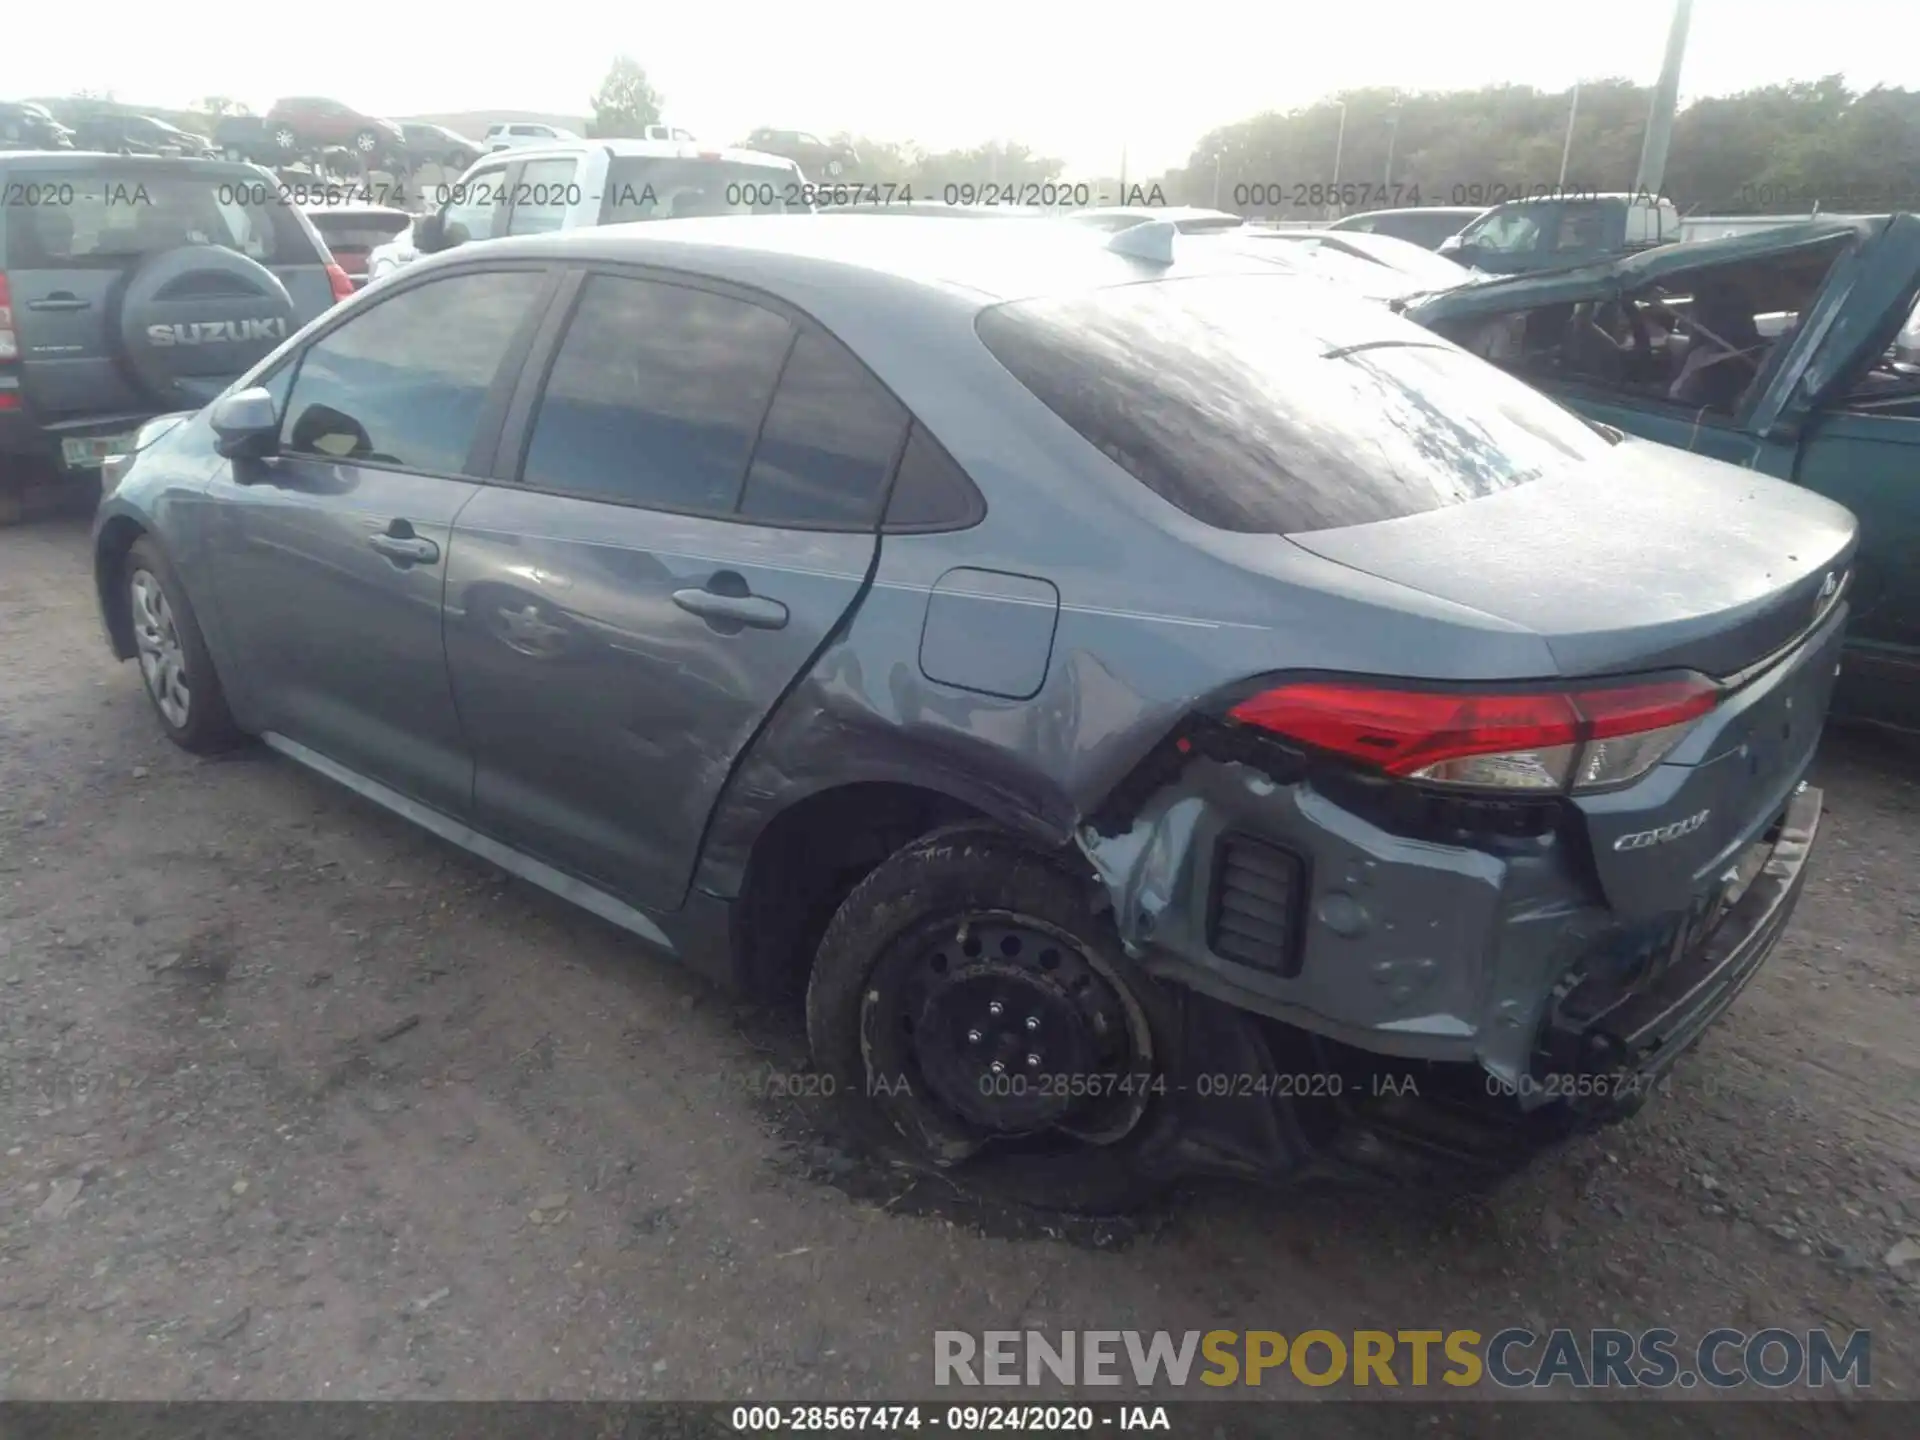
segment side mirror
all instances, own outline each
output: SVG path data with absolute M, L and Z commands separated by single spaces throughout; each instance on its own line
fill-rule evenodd
M 229 459 L 263 458 L 276 451 L 279 423 L 274 398 L 265 388 L 255 387 L 228 395 L 215 402 L 208 418 L 216 436 L 216 451 Z
M 1464 244 L 1461 237 L 1457 234 L 1444 239 L 1437 248 L 1437 253 L 1443 256 L 1457 259 L 1470 248 Z

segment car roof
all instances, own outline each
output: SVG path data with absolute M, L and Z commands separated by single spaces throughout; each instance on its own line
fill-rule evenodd
M 608 138 L 604 139 L 575 138 L 558 140 L 535 146 L 521 146 L 507 152 L 491 154 L 485 160 L 496 162 L 506 159 L 511 163 L 549 157 L 572 157 L 598 150 L 617 158 L 668 158 L 721 160 L 733 163 L 764 165 L 785 170 L 794 168 L 794 162 L 784 157 L 739 147 L 712 147 L 689 141 Z
M 1476 216 L 1484 212 L 1486 207 L 1472 206 L 1415 206 L 1364 211 L 1342 217 L 1325 228 L 1335 228 L 1353 221 L 1370 218 L 1420 215 L 1445 216 L 1463 215 Z
M 956 226 L 939 217 L 908 216 L 881 223 L 872 215 L 790 214 L 721 216 L 638 222 L 491 240 L 485 254 L 661 266 L 767 290 L 774 295 L 816 294 L 827 281 L 857 306 L 860 279 L 965 296 L 974 309 L 1018 298 L 1200 273 L 1273 274 L 1274 266 L 1251 255 L 1207 246 L 1176 247 L 1174 265 L 1155 265 L 1110 248 L 1117 236 L 1080 225 L 1031 222 Z

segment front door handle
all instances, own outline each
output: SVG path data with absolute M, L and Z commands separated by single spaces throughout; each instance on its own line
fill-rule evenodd
M 709 620 L 762 629 L 780 629 L 786 626 L 789 616 L 788 608 L 780 602 L 764 597 L 726 594 L 703 588 L 688 588 L 674 591 L 671 598 L 680 608 Z
M 439 560 L 440 550 L 436 543 L 429 539 L 413 535 L 400 535 L 381 533 L 369 537 L 368 543 L 373 549 L 392 560 L 405 564 L 429 564 Z
M 74 312 L 92 309 L 92 302 L 74 295 L 70 292 L 60 291 L 41 299 L 27 301 L 25 309 L 40 312 Z

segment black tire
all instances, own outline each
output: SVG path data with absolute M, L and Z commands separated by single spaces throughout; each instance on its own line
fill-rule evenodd
M 1095 912 L 1091 879 L 995 827 L 972 822 L 935 831 L 894 852 L 855 887 L 836 912 L 819 946 L 807 993 L 808 1032 L 815 1063 L 831 1080 L 851 1124 L 877 1148 L 946 1177 L 981 1199 L 1086 1214 L 1113 1215 L 1148 1204 L 1178 1177 L 1154 1161 L 1170 1147 L 1175 1127 L 1164 1089 L 1120 1101 L 1133 1116 L 1130 1127 L 1103 1143 L 1055 1135 L 1053 1144 L 998 1140 L 968 1154 L 950 1138 L 969 1124 L 949 1108 L 937 1122 L 928 1118 L 944 1104 L 917 1071 L 911 1075 L 912 1095 L 902 1097 L 889 1089 L 901 1072 L 873 1062 L 887 1048 L 894 1014 L 881 995 L 933 935 L 1009 915 L 1073 947 L 1123 1000 L 1140 1072 L 1163 1076 L 1175 1024 L 1166 994 L 1126 958 L 1107 915 Z M 930 963 L 945 974 L 944 956 Z M 1148 1054 L 1138 1055 L 1143 1033 Z
M 186 592 L 160 546 L 150 537 L 143 536 L 132 545 L 122 567 L 120 581 L 137 647 L 143 652 L 140 664 L 143 685 L 155 715 L 170 740 L 189 752 L 208 756 L 235 748 L 246 739 L 234 720 Z M 165 601 L 161 629 L 169 628 L 176 643 L 186 697 L 184 710 L 169 702 L 179 700 L 177 690 L 155 679 L 153 667 L 148 663 L 142 630 L 149 628 L 135 587 L 150 578 Z

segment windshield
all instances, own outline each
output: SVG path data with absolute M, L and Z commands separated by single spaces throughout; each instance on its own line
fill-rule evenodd
M 604 192 L 602 223 L 611 224 L 692 216 L 735 214 L 771 214 L 806 208 L 794 201 L 797 176 L 791 168 L 676 157 L 618 157 L 611 162 Z
M 1297 533 L 1402 517 L 1490 495 L 1608 451 L 1608 442 L 1576 416 L 1536 391 L 1380 308 L 1297 278 L 1276 274 L 1193 277 L 1004 304 L 984 310 L 976 325 L 983 342 L 1023 384 L 1093 445 L 1166 500 L 1207 524 L 1231 531 Z

